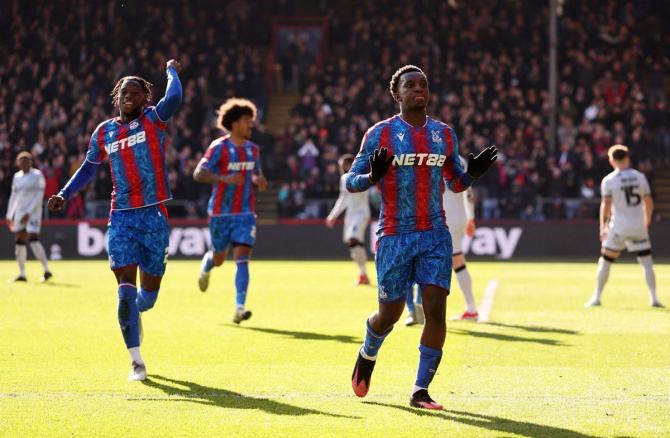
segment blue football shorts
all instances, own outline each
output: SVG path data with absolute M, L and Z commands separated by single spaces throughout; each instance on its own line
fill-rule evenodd
M 114 270 L 128 265 L 137 264 L 142 271 L 154 276 L 163 276 L 167 262 L 169 242 L 169 228 L 167 219 L 159 206 L 155 205 L 135 209 L 112 211 L 108 224 L 108 248 L 110 268 Z
M 426 231 L 420 231 L 396 235 L 384 236 L 379 239 L 376 256 L 376 264 L 378 287 L 378 301 L 383 302 L 392 302 L 405 299 L 408 290 L 416 283 L 422 286 L 434 285 L 449 291 L 451 282 L 452 260 L 452 244 L 450 232 L 445 228 Z
M 234 246 L 243 245 L 253 247 L 255 242 L 256 234 L 256 216 L 253 214 L 236 214 L 234 215 L 216 216 L 210 217 L 209 226 L 212 245 L 215 252 L 224 252 L 230 244 Z

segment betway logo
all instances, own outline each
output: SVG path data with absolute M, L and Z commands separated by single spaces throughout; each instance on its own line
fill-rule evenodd
M 492 228 L 486 227 L 480 227 L 475 230 L 474 237 L 464 236 L 462 244 L 464 253 L 471 253 L 475 255 L 484 255 L 495 256 L 501 259 L 510 259 L 513 255 L 522 234 L 522 229 L 519 227 L 512 227 L 507 231 L 501 227 L 496 227 Z
M 186 256 L 202 256 L 210 245 L 210 235 L 208 227 L 172 227 L 169 238 L 168 254 L 173 255 L 178 254 Z M 79 255 L 92 257 L 108 251 L 107 242 L 107 233 L 98 228 L 92 227 L 87 223 L 78 223 L 78 230 L 77 249 Z
M 120 149 L 122 150 L 135 145 L 146 141 L 146 136 L 145 131 L 141 131 L 122 139 L 110 143 L 106 143 L 104 147 L 108 155 L 116 152 Z
M 255 166 L 255 162 L 251 161 L 252 162 L 233 162 L 228 164 L 228 170 L 236 171 L 249 170 L 253 170 Z
M 392 164 L 395 166 L 433 166 L 442 167 L 446 159 L 446 155 L 427 153 L 408 153 L 394 156 Z

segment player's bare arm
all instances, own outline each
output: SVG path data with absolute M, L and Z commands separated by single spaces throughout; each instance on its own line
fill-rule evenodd
M 600 211 L 599 215 L 600 231 L 599 233 L 601 241 L 604 241 L 607 235 L 608 224 L 611 216 L 612 198 L 608 196 L 603 197 L 600 207 Z
M 645 226 L 649 227 L 650 226 L 652 221 L 653 215 L 654 205 L 653 198 L 649 195 L 645 195 L 644 198 Z
M 240 185 L 244 183 L 244 176 L 240 173 L 233 173 L 226 175 L 220 175 L 210 171 L 203 166 L 201 161 L 196 168 L 193 174 L 193 178 L 196 182 L 208 184 L 217 184 L 221 182 L 227 184 Z

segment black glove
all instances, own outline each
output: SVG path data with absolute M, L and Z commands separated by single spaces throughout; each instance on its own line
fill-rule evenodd
M 372 155 L 369 159 L 370 167 L 370 174 L 369 178 L 371 183 L 374 184 L 378 182 L 386 173 L 391 164 L 394 157 L 391 155 L 388 159 L 387 156 L 388 151 L 387 148 L 382 147 L 375 150 Z
M 476 157 L 471 153 L 468 156 L 468 162 L 467 173 L 471 176 L 476 179 L 482 176 L 496 160 L 498 149 L 494 146 L 490 146 L 479 153 Z

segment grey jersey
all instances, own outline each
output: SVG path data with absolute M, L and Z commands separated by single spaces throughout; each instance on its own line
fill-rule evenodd
M 612 216 L 610 222 L 610 228 L 616 232 L 623 233 L 629 230 L 637 230 L 645 228 L 644 197 L 651 194 L 649 184 L 644 174 L 632 168 L 614 170 L 604 178 L 601 184 L 601 193 L 603 197 L 611 197 L 612 201 Z

